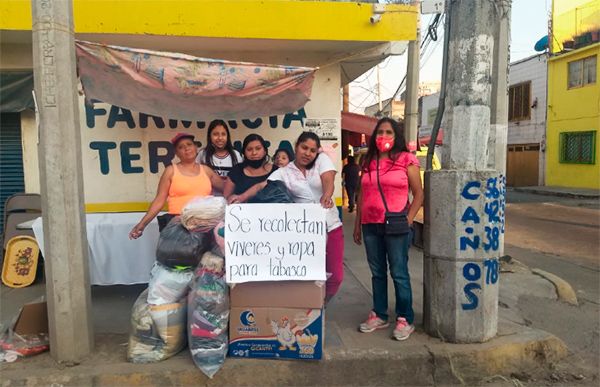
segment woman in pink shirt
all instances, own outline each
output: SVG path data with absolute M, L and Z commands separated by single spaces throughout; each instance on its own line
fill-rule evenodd
M 357 213 L 354 231 L 354 241 L 359 245 L 364 241 L 368 263 L 372 274 L 373 308 L 366 321 L 359 325 L 360 332 L 367 333 L 388 327 L 388 296 L 387 292 L 388 262 L 395 290 L 396 306 L 396 326 L 393 332 L 393 337 L 398 340 L 406 340 L 414 330 L 414 314 L 412 306 L 412 292 L 408 267 L 408 252 L 412 237 L 412 231 L 405 234 L 391 235 L 385 233 L 384 222 L 387 204 L 388 212 L 405 212 L 410 226 L 423 201 L 423 191 L 417 157 L 409 152 L 406 145 L 403 131 L 399 123 L 389 118 L 382 118 L 378 122 L 371 137 L 367 154 L 361 166 L 362 173 L 357 202 Z M 409 190 L 412 194 L 413 200 L 409 201 Z

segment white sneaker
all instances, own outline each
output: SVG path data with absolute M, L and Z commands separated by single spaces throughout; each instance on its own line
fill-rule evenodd
M 396 326 L 393 332 L 393 337 L 397 340 L 402 341 L 408 339 L 410 335 L 414 330 L 414 325 L 408 323 L 405 318 L 399 317 L 396 322 Z
M 377 316 L 374 311 L 371 311 L 366 321 L 360 324 L 359 330 L 364 333 L 369 333 L 374 331 L 378 329 L 383 329 L 389 327 L 389 322 L 383 320 L 378 317 Z

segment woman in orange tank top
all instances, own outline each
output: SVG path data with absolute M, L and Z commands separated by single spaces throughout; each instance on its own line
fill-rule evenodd
M 178 133 L 171 141 L 175 148 L 175 153 L 181 162 L 167 166 L 160 179 L 156 196 L 147 212 L 138 224 L 133 228 L 129 234 L 130 239 L 138 239 L 142 234 L 144 229 L 162 209 L 167 202 L 170 215 L 179 215 L 185 205 L 194 197 L 210 195 L 213 187 L 218 191 L 222 191 L 224 182 L 212 169 L 204 167 L 195 161 L 198 151 L 193 135 L 186 133 Z

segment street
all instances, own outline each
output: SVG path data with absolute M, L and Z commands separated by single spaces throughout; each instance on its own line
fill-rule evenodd
M 600 294 L 599 290 L 600 254 L 600 201 L 596 199 L 578 199 L 522 193 L 508 190 L 507 199 L 507 207 L 505 253 L 532 268 L 538 268 L 554 274 L 567 281 L 576 292 L 580 306 L 574 306 L 544 298 L 523 296 L 519 299 L 518 312 L 528 325 L 547 331 L 561 338 L 569 347 L 572 355 L 558 368 L 579 378 L 583 375 L 588 384 L 597 386 L 600 340 Z M 565 377 L 558 372 L 555 376 L 556 382 L 566 382 Z

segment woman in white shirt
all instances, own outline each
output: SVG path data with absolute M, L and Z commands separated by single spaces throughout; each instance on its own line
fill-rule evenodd
M 284 168 L 279 169 L 272 174 L 268 180 L 278 180 L 284 183 L 292 195 L 296 203 L 320 203 L 327 211 L 326 217 L 328 230 L 326 248 L 326 271 L 332 275 L 326 282 L 326 300 L 330 300 L 337 292 L 343 280 L 343 255 L 344 251 L 343 230 L 337 207 L 334 206 L 332 197 L 334 190 L 334 179 L 337 172 L 333 163 L 327 155 L 320 153 L 321 146 L 319 137 L 311 132 L 303 132 L 296 141 L 295 150 L 295 159 Z
M 195 162 L 209 166 L 220 176 L 225 180 L 232 167 L 243 161 L 242 157 L 239 152 L 234 149 L 232 145 L 229 129 L 224 120 L 214 120 L 209 125 L 207 133 L 207 143 L 206 147 L 199 151 Z

